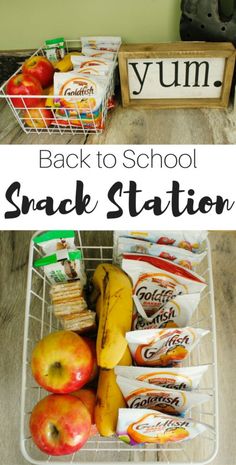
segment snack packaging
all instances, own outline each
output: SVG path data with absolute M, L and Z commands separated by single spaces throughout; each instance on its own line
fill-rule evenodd
M 194 312 L 198 306 L 200 299 L 200 294 L 185 294 L 177 296 L 165 304 L 165 305 L 150 316 L 147 315 L 141 303 L 136 295 L 133 296 L 134 304 L 135 302 L 133 315 L 132 328 L 133 330 L 137 330 L 161 328 L 182 328 L 188 326 Z
M 210 396 L 206 394 L 166 388 L 135 380 L 126 378 L 121 376 L 117 376 L 116 381 L 122 393 L 128 407 L 137 409 L 144 408 L 156 410 L 166 414 L 175 415 L 184 415 L 190 409 L 195 406 L 210 400 Z
M 86 282 L 86 276 L 84 272 L 82 260 L 81 251 L 79 250 L 72 251 L 64 250 L 60 250 L 54 254 L 45 256 L 38 259 L 33 263 L 35 267 L 44 267 L 44 272 L 48 279 L 50 283 L 55 284 L 53 283 L 65 282 L 76 279 L 80 279 L 83 287 Z
M 131 445 L 150 443 L 162 444 L 182 442 L 183 441 L 192 439 L 207 430 L 207 426 L 194 420 L 186 418 L 180 418 L 164 414 L 153 410 L 143 409 L 126 409 L 119 409 L 117 428 L 117 436 L 123 441 Z
M 93 69 L 94 68 L 98 70 L 101 68 L 100 73 L 101 75 L 105 75 L 109 74 L 112 69 L 115 63 L 110 60 L 103 58 L 94 58 L 90 56 L 73 56 L 72 54 L 71 58 L 73 69 L 77 71 L 77 70 L 81 70 L 82 73 L 84 68 L 89 68 Z
M 150 255 L 156 257 L 158 257 L 169 260 L 190 270 L 195 269 L 198 264 L 203 260 L 206 255 L 206 252 L 199 253 L 197 254 L 185 249 L 169 245 L 157 244 L 150 242 L 146 240 L 139 239 L 126 237 L 118 237 L 117 244 L 115 248 L 116 256 L 114 257 L 116 262 L 120 263 L 122 259 L 122 255 L 128 253 L 128 254 L 133 253 Z
M 48 231 L 37 236 L 32 239 L 34 243 L 39 245 L 44 253 L 45 254 L 49 254 L 54 252 L 58 250 L 69 249 L 73 249 L 75 246 L 75 235 L 74 231 L 64 230 L 58 230 L 56 231 Z
M 203 375 L 208 369 L 208 365 L 203 366 L 187 367 L 179 367 L 159 368 L 155 368 L 132 366 L 129 367 L 125 366 L 116 366 L 114 370 L 116 375 L 135 380 L 140 381 L 154 385 L 164 387 L 169 389 L 173 389 L 185 391 L 191 391 L 197 389 Z
M 54 39 L 50 39 L 45 41 L 45 49 L 46 57 L 52 62 L 56 62 L 64 58 L 65 54 L 65 43 L 64 38 L 56 38 Z
M 94 58 L 104 58 L 112 61 L 115 59 L 116 55 L 116 53 L 115 52 L 111 52 L 99 50 L 93 49 L 95 48 L 87 47 L 86 46 L 82 48 L 82 51 L 83 55 L 88 56 L 90 56 Z
M 83 291 L 80 279 L 69 283 L 58 284 L 51 286 L 50 293 L 52 304 L 51 308 L 56 318 L 58 318 L 64 330 L 69 330 L 76 331 L 79 333 L 84 333 L 96 329 L 96 321 L 95 323 L 96 314 L 87 308 L 87 304 L 83 296 Z
M 86 46 L 93 49 L 112 52 L 116 52 L 119 48 L 121 44 L 121 39 L 120 37 L 110 36 L 83 36 L 82 38 L 81 36 L 82 52 Z
M 80 313 L 73 314 L 69 314 L 63 317 L 63 319 L 60 319 L 61 324 L 63 328 L 64 329 L 68 331 L 75 331 L 81 334 L 85 333 L 89 331 L 94 331 L 96 328 L 96 313 L 88 309 Z
M 80 280 L 76 280 L 72 282 L 68 282 L 57 284 L 52 285 L 50 289 L 50 294 L 51 300 L 53 305 L 62 305 L 66 303 L 80 303 L 83 293 L 83 288 L 82 284 Z
M 210 332 L 207 330 L 197 328 L 185 327 L 187 328 L 167 329 L 150 329 L 126 332 L 126 337 L 133 359 L 137 365 L 141 366 L 166 367 L 180 363 L 188 357 L 190 353 L 198 343 L 202 337 Z
M 93 112 L 100 108 L 105 94 L 107 83 L 107 78 L 100 76 L 93 76 L 91 77 L 87 75 L 79 74 L 75 71 L 65 73 L 59 72 L 54 72 L 54 93 L 58 97 L 54 99 L 54 106 L 57 108 L 63 108 L 67 109 L 67 116 L 74 116 L 75 110 L 82 113 Z
M 130 238 L 134 238 L 141 239 L 155 243 L 161 245 L 165 245 L 179 247 L 190 251 L 196 253 L 202 252 L 204 248 L 204 244 L 203 244 L 207 237 L 207 231 L 116 231 L 114 234 L 114 242 L 116 245 L 118 237 L 122 236 Z
M 144 310 L 148 316 L 152 315 L 167 303 L 178 295 L 200 293 L 206 287 L 206 283 L 199 275 L 180 266 L 166 260 L 148 255 L 128 254 L 124 254 L 122 262 L 122 268 L 130 277 L 133 283 L 133 294 L 137 296 Z

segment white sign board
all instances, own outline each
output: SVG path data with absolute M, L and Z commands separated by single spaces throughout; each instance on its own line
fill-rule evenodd
M 160 60 L 156 59 L 128 59 L 128 77 L 130 98 L 135 99 L 145 99 L 194 98 L 220 98 L 223 84 L 225 65 L 225 58 L 214 58 L 202 59 L 198 58 L 190 59 L 174 59 L 168 58 Z
M 228 105 L 235 64 L 235 48 L 231 43 L 184 42 L 162 44 L 140 44 L 122 45 L 119 52 L 119 65 L 122 99 L 123 107 L 133 106 L 139 108 L 202 108 L 224 108 Z

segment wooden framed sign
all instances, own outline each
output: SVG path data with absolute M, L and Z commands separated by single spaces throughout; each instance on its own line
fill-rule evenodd
M 141 44 L 122 45 L 119 52 L 119 66 L 123 107 L 154 108 L 184 108 L 189 107 L 193 108 L 208 107 L 218 108 L 227 107 L 233 78 L 235 59 L 235 47 L 229 43 L 183 42 L 175 42 L 177 43 Z

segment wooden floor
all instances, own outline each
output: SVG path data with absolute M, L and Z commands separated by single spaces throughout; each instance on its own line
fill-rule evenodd
M 27 274 L 28 249 L 31 232 L 27 231 L 15 232 L 0 232 L 1 267 L 0 280 L 0 316 L 1 320 L 0 331 L 0 378 L 1 382 L 0 395 L 1 414 L 0 431 L 0 465 L 23 465 L 27 462 L 22 458 L 19 447 L 19 425 L 22 353 L 25 298 Z M 212 247 L 213 268 L 215 289 L 215 296 L 217 323 L 218 361 L 219 371 L 220 443 L 219 454 L 211 465 L 234 465 L 236 455 L 235 428 L 236 406 L 235 386 L 236 382 L 236 373 L 235 369 L 236 351 L 235 339 L 236 335 L 236 320 L 235 316 L 236 300 L 236 231 L 232 232 L 220 232 L 210 233 L 210 239 Z M 90 233 L 91 244 L 96 233 Z M 111 232 L 107 236 L 107 245 L 111 239 Z
M 236 112 L 231 106 L 228 110 L 186 109 L 158 110 L 146 110 L 124 109 L 119 105 L 113 110 L 109 114 L 106 125 L 106 129 L 103 134 L 84 136 L 83 134 L 75 135 L 53 135 L 43 134 L 39 135 L 35 134 L 28 135 L 24 133 L 18 124 L 6 103 L 0 99 L 0 144 L 100 144 L 227 144 L 236 144 Z

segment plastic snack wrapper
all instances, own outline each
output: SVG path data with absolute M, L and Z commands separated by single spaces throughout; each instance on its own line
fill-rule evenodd
M 82 113 L 93 112 L 100 108 L 106 91 L 107 83 L 107 78 L 100 76 L 98 77 L 79 74 L 75 71 L 65 73 L 59 72 L 54 73 L 54 94 L 59 97 L 54 99 L 54 108 L 63 108 L 67 109 L 67 116 L 74 116 L 75 110 Z
M 207 231 L 162 231 L 116 231 L 114 234 L 114 242 L 116 245 L 118 237 L 122 236 L 132 238 L 142 239 L 156 244 L 163 245 L 173 246 L 185 249 L 195 253 L 203 252 L 204 248 L 204 242 L 207 237 Z
M 120 37 L 112 36 L 83 36 L 82 38 L 81 36 L 82 52 L 86 46 L 93 49 L 112 52 L 116 52 L 119 48 L 121 44 L 121 39 Z
M 76 279 L 80 279 L 83 287 L 86 283 L 86 276 L 84 272 L 84 268 L 82 260 L 82 255 L 80 250 L 71 251 L 69 250 L 62 250 L 57 252 L 54 254 L 45 256 L 36 260 L 33 265 L 36 267 L 43 267 L 46 275 L 50 283 L 54 284 L 62 282 L 65 282 Z
M 165 304 L 165 305 L 150 316 L 147 315 L 137 295 L 132 296 L 135 304 L 134 308 L 132 324 L 132 329 L 137 330 L 161 328 L 173 328 L 177 327 L 181 328 L 188 326 L 194 312 L 198 306 L 200 299 L 200 294 L 186 294 L 177 296 Z
M 156 410 L 166 414 L 175 415 L 184 415 L 190 409 L 195 406 L 203 403 L 209 401 L 211 397 L 207 394 L 186 391 L 166 388 L 135 380 L 126 378 L 121 376 L 117 376 L 116 381 L 120 389 L 128 407 L 137 409 L 144 408 Z
M 64 38 L 57 38 L 53 39 L 50 39 L 45 41 L 45 50 L 46 56 L 50 61 L 55 63 L 60 60 L 64 58 L 65 54 L 65 42 Z
M 117 436 L 123 441 L 131 446 L 139 444 L 154 443 L 159 444 L 176 443 L 192 439 L 207 430 L 207 426 L 194 420 L 186 418 L 179 418 L 161 413 L 154 410 L 142 409 L 126 409 L 119 409 L 117 428 Z
M 34 243 L 39 245 L 44 253 L 45 254 L 49 254 L 54 252 L 58 250 L 69 249 L 73 249 L 75 246 L 75 232 L 67 230 L 59 230 L 55 231 L 48 231 L 37 236 L 32 239 Z
M 144 310 L 148 316 L 152 315 L 167 303 L 178 295 L 200 293 L 206 287 L 206 283 L 199 275 L 180 266 L 166 260 L 148 255 L 128 254 L 124 254 L 122 262 L 122 268 L 130 277 L 133 283 L 133 294 L 138 297 Z
M 126 253 L 131 253 L 144 254 L 169 260 L 179 265 L 191 270 L 195 269 L 198 264 L 203 260 L 206 255 L 206 252 L 199 253 L 197 254 L 185 249 L 169 245 L 157 244 L 144 240 L 140 239 L 125 237 L 119 237 L 116 243 L 114 260 L 119 263 L 122 261 L 122 255 Z
M 133 359 L 137 365 L 141 366 L 164 367 L 172 366 L 176 364 L 180 363 L 188 357 L 190 353 L 199 342 L 202 337 L 210 332 L 207 330 L 197 328 L 185 327 L 187 328 L 167 329 L 150 329 L 126 332 L 126 337 Z
M 191 391 L 197 389 L 200 383 L 201 379 L 203 375 L 208 369 L 208 365 L 203 366 L 187 367 L 151 368 L 147 367 L 131 366 L 116 366 L 114 370 L 116 375 L 135 380 L 140 381 L 154 385 L 164 387 L 169 389 L 173 389 L 185 391 Z
M 93 49 L 95 48 L 87 47 L 86 46 L 82 48 L 82 51 L 83 55 L 88 56 L 90 56 L 94 58 L 104 58 L 109 60 L 114 61 L 114 60 L 116 56 L 116 52 L 112 52 L 99 50 Z
M 108 75 L 110 73 L 114 66 L 114 62 L 110 60 L 103 58 L 94 58 L 90 56 L 73 56 L 72 54 L 71 59 L 74 71 L 81 70 L 82 72 L 84 68 L 97 68 L 97 69 L 101 68 L 100 74 L 104 75 Z

